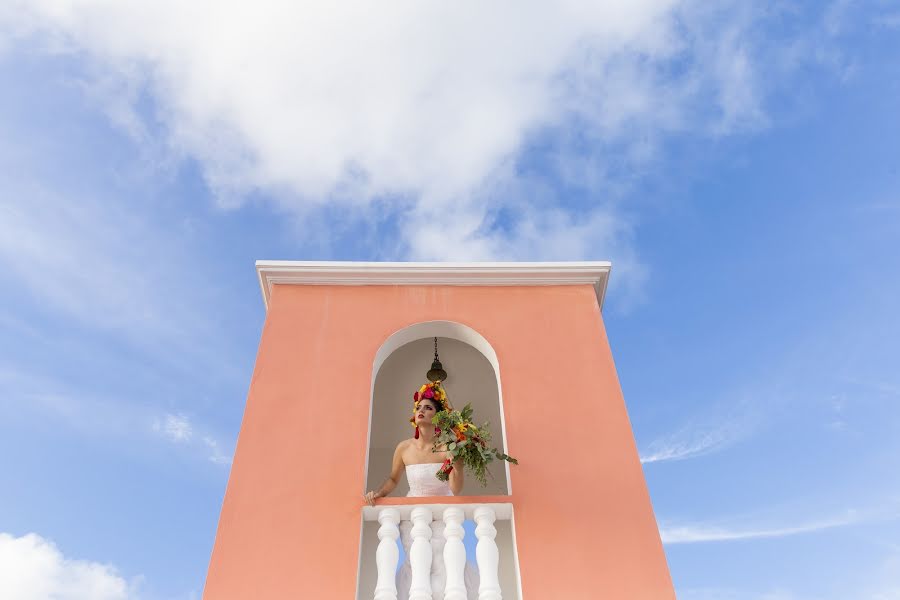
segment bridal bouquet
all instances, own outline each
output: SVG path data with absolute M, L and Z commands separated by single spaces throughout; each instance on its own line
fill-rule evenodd
M 495 459 L 506 461 L 513 464 L 519 464 L 516 459 L 503 453 L 497 448 L 488 446 L 491 435 L 487 423 L 477 428 L 472 420 L 473 411 L 470 403 L 461 410 L 443 410 L 438 412 L 431 421 L 441 432 L 435 437 L 434 452 L 445 446 L 451 457 L 444 462 L 436 474 L 438 480 L 447 481 L 455 461 L 461 460 L 465 468 L 469 470 L 482 485 L 486 486 L 486 475 L 490 474 L 486 466 Z

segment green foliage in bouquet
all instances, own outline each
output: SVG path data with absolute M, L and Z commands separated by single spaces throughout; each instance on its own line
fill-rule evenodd
M 497 448 L 488 446 L 491 436 L 488 422 L 477 428 L 472 420 L 473 411 L 470 403 L 461 410 L 445 410 L 438 412 L 432 420 L 433 424 L 442 431 L 436 436 L 433 449 L 437 452 L 445 447 L 452 457 L 444 462 L 436 474 L 437 479 L 447 482 L 454 462 L 461 460 L 464 466 L 484 487 L 487 483 L 486 476 L 490 474 L 487 465 L 495 459 L 507 461 L 513 464 L 519 464 L 516 459 L 503 453 Z

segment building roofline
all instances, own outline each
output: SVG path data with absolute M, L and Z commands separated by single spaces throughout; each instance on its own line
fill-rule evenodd
M 255 265 L 262 292 L 264 305 L 268 309 L 272 286 L 276 284 L 305 285 L 434 285 L 491 286 L 593 285 L 599 307 L 602 309 L 612 264 L 606 261 L 543 262 L 373 262 L 258 260 Z

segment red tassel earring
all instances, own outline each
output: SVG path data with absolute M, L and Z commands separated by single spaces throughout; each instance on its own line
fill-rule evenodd
M 414 439 L 419 439 L 420 435 L 419 429 L 415 422 L 416 416 L 417 407 L 419 398 L 419 393 L 420 392 L 416 391 L 413 396 L 414 402 L 414 413 L 412 419 L 411 417 L 411 422 L 415 428 Z

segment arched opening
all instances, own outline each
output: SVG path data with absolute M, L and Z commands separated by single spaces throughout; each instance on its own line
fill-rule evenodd
M 458 409 L 471 402 L 477 423 L 490 422 L 493 445 L 506 451 L 499 367 L 495 352 L 485 338 L 468 326 L 448 321 L 430 321 L 409 326 L 391 335 L 377 351 L 373 366 L 367 464 L 365 490 L 377 489 L 389 474 L 394 449 L 401 440 L 410 437 L 414 431 L 408 421 L 412 410 L 412 394 L 426 380 L 425 376 L 433 358 L 433 338 L 438 337 L 440 358 L 448 375 L 444 385 L 453 406 Z M 510 493 L 508 464 L 497 460 L 490 467 L 491 474 L 485 487 L 468 476 L 462 495 L 505 495 Z M 401 497 L 407 493 L 408 484 L 402 479 L 392 495 Z

